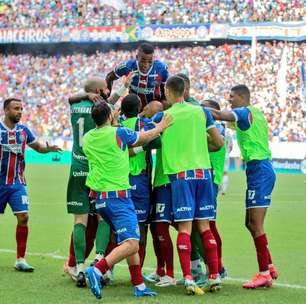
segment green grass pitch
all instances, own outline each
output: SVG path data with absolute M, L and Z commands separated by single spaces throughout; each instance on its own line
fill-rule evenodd
M 231 173 L 229 189 L 226 196 L 220 197 L 218 212 L 218 224 L 223 240 L 224 263 L 229 273 L 230 279 L 225 281 L 222 290 L 216 294 L 209 294 L 199 297 L 187 297 L 180 286 L 163 289 L 155 289 L 160 293 L 157 298 L 136 299 L 131 295 L 132 290 L 129 280 L 128 270 L 124 262 L 115 268 L 115 283 L 103 291 L 102 303 L 212 303 L 267 303 L 271 304 L 292 303 L 299 304 L 306 303 L 306 191 L 305 176 L 299 175 L 278 175 L 276 187 L 272 199 L 272 205 L 268 213 L 265 227 L 269 237 L 269 243 L 275 263 L 280 273 L 279 279 L 272 289 L 254 290 L 242 290 L 241 285 L 241 280 L 250 278 L 257 270 L 254 246 L 250 236 L 244 226 L 244 202 L 245 182 L 244 173 Z M 4 216 L 0 216 L 0 304 L 13 303 L 31 304 L 38 303 L 98 303 L 87 288 L 83 289 L 76 288 L 73 283 L 61 270 L 68 251 L 68 246 L 73 220 L 66 212 L 65 199 L 68 174 L 68 167 L 55 165 L 49 166 L 32 165 L 27 167 L 28 187 L 31 207 L 30 216 L 30 229 L 27 260 L 36 268 L 34 273 L 19 273 L 13 270 L 13 266 L 15 259 L 15 229 L 16 221 L 8 207 Z M 149 273 L 155 265 L 155 260 L 150 239 L 148 239 L 148 252 L 145 263 L 145 272 Z M 176 255 L 176 262 L 175 266 L 176 276 L 181 277 Z M 175 244 L 175 231 L 172 238 Z

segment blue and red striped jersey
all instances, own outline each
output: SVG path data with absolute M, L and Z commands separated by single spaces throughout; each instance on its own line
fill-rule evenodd
M 136 59 L 132 59 L 117 66 L 114 71 L 115 74 L 118 78 L 127 75 L 131 72 L 135 72 L 129 89 L 129 93 L 134 93 L 140 97 L 142 104 L 142 108 L 148 103 L 154 100 L 160 101 L 165 99 L 164 90 L 164 86 L 168 77 L 168 70 L 167 65 L 158 60 L 154 60 L 152 65 L 149 71 L 144 75 L 139 69 L 138 63 Z
M 21 124 L 17 124 L 14 129 L 10 129 L 2 122 L 0 122 L 0 185 L 22 184 L 26 184 L 24 174 L 25 164 L 24 157 L 24 153 L 26 144 L 30 144 L 36 141 L 34 134 L 25 126 Z

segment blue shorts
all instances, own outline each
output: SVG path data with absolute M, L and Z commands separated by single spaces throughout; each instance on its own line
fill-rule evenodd
M 156 186 L 153 190 L 153 206 L 154 210 L 153 211 L 152 222 L 165 222 L 172 223 L 173 221 L 173 215 L 171 203 L 171 183 L 164 185 L 157 187 Z
M 140 236 L 139 232 L 139 228 L 135 211 L 134 205 L 131 198 L 116 198 L 100 199 L 100 192 L 97 192 L 96 207 L 97 212 L 106 220 L 116 235 L 117 244 L 120 244 L 128 240 L 134 239 L 135 240 L 139 240 Z
M 9 204 L 14 214 L 21 213 L 27 213 L 29 209 L 29 204 L 28 195 L 26 191 L 25 185 L 17 184 L 13 184 L 15 185 L 0 185 L 0 214 L 3 214 L 6 207 L 7 203 Z
M 265 207 L 269 207 L 271 202 L 271 194 L 275 184 L 276 176 L 274 170 L 272 166 L 271 161 L 267 160 L 255 160 L 247 163 L 246 173 L 247 179 L 246 204 L 246 209 L 252 208 Z
M 217 200 L 219 189 L 219 185 L 218 185 L 214 183 L 213 184 L 213 196 L 214 212 L 214 216 L 212 220 L 214 220 L 215 222 L 217 215 Z
M 181 179 L 171 180 L 172 200 L 172 208 L 174 216 L 174 222 L 200 220 L 209 219 L 213 219 L 214 215 L 213 190 L 211 174 L 210 170 L 205 170 L 203 179 Z
M 131 186 L 131 197 L 134 204 L 138 222 L 146 222 L 148 218 L 150 211 L 150 187 L 149 178 L 148 176 L 144 174 L 139 174 L 141 175 L 134 176 L 130 175 L 129 177 L 129 181 Z

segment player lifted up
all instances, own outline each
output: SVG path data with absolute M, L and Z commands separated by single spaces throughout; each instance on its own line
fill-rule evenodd
M 236 122 L 236 131 L 238 143 L 243 159 L 246 163 L 247 189 L 246 194 L 246 206 L 245 225 L 252 235 L 256 249 L 259 268 L 259 273 L 255 275 L 252 280 L 243 284 L 244 288 L 272 287 L 272 279 L 277 279 L 278 273 L 273 265 L 264 228 L 264 222 L 267 209 L 270 205 L 271 201 L 271 194 L 274 187 L 276 177 L 271 162 L 271 152 L 269 148 L 268 135 L 268 126 L 265 118 L 262 112 L 250 104 L 250 92 L 247 86 L 243 85 L 237 85 L 231 89 L 229 101 L 233 111 L 220 111 L 212 109 L 211 110 L 215 119 L 225 121 Z
M 158 60 L 154 60 L 154 49 L 152 45 L 148 43 L 144 43 L 139 46 L 137 53 L 136 59 L 132 59 L 120 64 L 105 77 L 108 85 L 109 90 L 111 90 L 113 82 L 114 81 L 123 76 L 127 76 L 131 71 L 133 74 L 133 78 L 128 91 L 137 95 L 141 98 L 142 110 L 146 104 L 154 100 L 163 101 L 165 100 L 164 87 L 166 81 L 168 77 L 168 72 L 167 65 Z
M 5 212 L 4 211 L 8 203 L 17 219 L 16 235 L 17 247 L 17 259 L 15 265 L 16 270 L 27 272 L 31 272 L 35 269 L 27 263 L 25 259 L 25 255 L 28 235 L 28 220 L 29 202 L 26 190 L 26 183 L 24 175 L 25 164 L 24 155 L 26 145 L 30 146 L 31 148 L 40 153 L 44 153 L 62 151 L 59 147 L 47 143 L 44 145 L 37 141 L 34 135 L 29 128 L 19 122 L 22 116 L 23 109 L 21 100 L 17 98 L 8 98 L 3 102 L 4 114 L 5 114 L 4 121 L 0 122 L 0 214 Z

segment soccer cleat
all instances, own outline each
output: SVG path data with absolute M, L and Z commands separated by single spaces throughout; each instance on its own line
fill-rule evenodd
M 107 272 L 103 275 L 101 283 L 103 286 L 107 286 L 112 284 L 114 280 L 113 273 L 113 271 L 111 270 L 107 270 Z
M 218 291 L 221 289 L 222 282 L 219 274 L 213 274 L 208 276 L 208 280 L 204 287 L 202 289 L 205 291 L 213 292 Z
M 249 281 L 243 284 L 242 287 L 248 289 L 254 289 L 260 287 L 268 287 L 266 288 L 272 287 L 272 278 L 270 274 L 266 275 L 258 274 L 256 274 L 251 281 Z
M 220 273 L 219 274 L 221 279 L 225 279 L 228 275 L 228 274 L 225 268 L 223 266 L 222 269 Z
M 153 296 L 157 296 L 157 293 L 152 290 L 151 289 L 147 287 L 143 290 L 138 289 L 140 288 L 134 287 L 134 296 L 137 297 Z
M 76 286 L 82 288 L 82 287 L 86 287 L 86 280 L 84 272 L 79 272 L 77 276 L 76 282 Z
M 67 273 L 71 278 L 72 280 L 76 282 L 77 280 L 77 275 L 78 277 L 76 266 L 72 267 L 68 267 L 67 272 Z
M 17 260 L 15 264 L 15 268 L 17 271 L 26 272 L 33 272 L 34 270 L 34 268 L 28 264 L 25 260 L 26 259 L 19 259 L 21 260 Z
M 91 266 L 95 266 L 103 257 L 104 259 L 104 255 L 102 254 L 96 254 L 95 258 L 91 264 L 89 265 Z
M 102 278 L 102 274 L 99 274 L 98 271 L 95 270 L 95 267 L 88 267 L 85 272 L 85 275 L 88 280 L 88 281 L 91 291 L 97 299 L 101 299 L 102 297 L 102 287 L 101 280 L 103 280 Z
M 156 283 L 160 281 L 161 277 L 155 272 L 152 273 L 148 275 L 143 275 L 145 281 L 152 283 Z
M 202 271 L 202 267 L 198 267 L 197 269 L 191 269 L 191 274 L 193 278 L 194 281 L 196 281 L 203 277 L 204 275 L 205 277 L 205 273 Z
M 165 275 L 160 278 L 160 279 L 161 280 L 154 285 L 158 287 L 162 287 L 175 286 L 176 285 L 176 281 L 175 278 L 171 277 L 172 276 Z
M 185 279 L 185 283 L 184 283 L 187 296 L 188 295 L 204 295 L 204 291 L 199 287 L 196 284 L 193 280 Z
M 269 267 L 269 271 L 271 276 L 273 280 L 277 280 L 278 276 L 278 272 L 276 268 L 273 264 L 270 264 Z
M 182 278 L 176 281 L 176 285 L 185 285 L 185 280 L 186 279 Z
M 195 281 L 196 285 L 202 288 L 203 287 L 207 286 L 208 284 L 208 275 L 206 274 L 202 274 L 202 276 L 198 276 L 196 280 Z
M 90 264 L 91 267 L 95 266 L 99 261 L 99 260 L 95 258 Z

